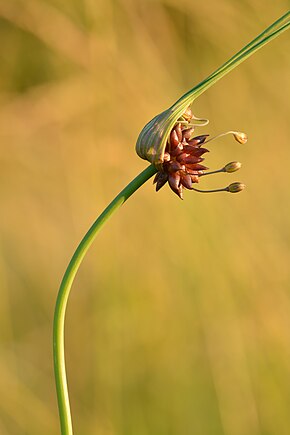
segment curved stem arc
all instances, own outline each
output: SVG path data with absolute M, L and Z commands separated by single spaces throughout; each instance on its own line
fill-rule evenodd
M 78 246 L 66 270 L 60 286 L 55 307 L 53 329 L 53 348 L 55 379 L 60 419 L 61 435 L 73 435 L 73 430 L 68 391 L 65 362 L 64 341 L 64 326 L 66 310 L 69 294 L 77 272 L 88 250 L 99 232 L 103 226 L 109 219 L 135 191 L 157 172 L 156 168 L 150 165 L 125 187 L 107 207 L 92 225 Z

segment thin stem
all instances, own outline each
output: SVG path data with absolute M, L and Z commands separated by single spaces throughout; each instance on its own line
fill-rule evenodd
M 197 98 L 223 77 L 243 62 L 258 50 L 285 31 L 290 28 L 290 11 L 287 11 L 284 15 L 277 20 L 227 61 L 223 65 L 194 87 L 177 100 L 170 108 L 163 112 L 148 123 L 142 131 L 137 142 L 137 149 L 142 150 L 140 155 L 144 154 L 144 145 L 141 146 L 144 136 L 148 136 L 149 140 L 149 146 L 147 140 L 147 149 L 151 146 L 157 137 L 159 145 L 155 152 L 156 159 L 155 163 L 159 164 L 159 158 L 163 156 L 162 151 L 165 147 L 168 135 L 175 124 L 183 115 L 186 108 L 190 106 L 196 98 Z M 159 122 L 159 134 L 161 131 L 161 141 L 158 133 L 156 135 L 156 126 Z M 152 129 L 152 136 L 150 139 L 150 129 Z
M 222 137 L 230 134 L 234 135 L 238 132 L 232 131 L 227 131 L 227 132 L 219 134 L 215 136 L 211 137 L 202 144 L 204 145 L 212 141 Z
M 67 268 L 60 286 L 55 308 L 53 330 L 53 346 L 54 362 L 55 378 L 58 402 L 61 430 L 61 435 L 72 435 L 73 432 L 66 375 L 64 347 L 64 326 L 67 303 L 71 288 L 78 270 L 89 248 L 97 235 L 103 226 L 109 219 L 135 191 L 157 172 L 156 168 L 150 165 L 122 190 L 97 219 L 93 224 L 84 237 L 77 248 Z

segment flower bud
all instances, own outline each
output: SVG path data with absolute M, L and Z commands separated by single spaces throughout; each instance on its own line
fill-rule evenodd
M 229 192 L 232 193 L 237 193 L 241 191 L 246 187 L 245 184 L 239 182 L 235 182 L 231 184 L 225 189 Z
M 224 170 L 224 172 L 231 173 L 236 171 L 240 169 L 242 165 L 241 164 L 240 162 L 234 161 L 235 162 L 231 162 L 225 165 Z
M 247 134 L 242 132 L 233 132 L 234 137 L 238 143 L 239 142 L 241 144 L 245 144 L 247 142 L 248 138 Z
M 161 169 L 164 161 L 164 154 L 168 139 L 173 128 L 175 129 L 176 136 L 173 140 L 182 140 L 181 127 L 177 121 L 182 118 L 186 120 L 186 121 L 192 118 L 191 110 L 185 107 L 184 106 L 184 102 L 179 108 L 175 109 L 171 108 L 154 117 L 149 123 L 147 123 L 141 132 L 137 140 L 136 149 L 137 154 L 143 159 L 147 160 L 159 169 Z
M 159 165 L 163 163 L 166 144 L 167 138 L 169 134 L 172 127 L 167 121 L 169 116 L 169 111 L 167 110 L 160 114 L 155 117 L 148 123 L 145 126 L 142 130 L 138 138 L 136 146 L 136 151 L 139 156 L 143 159 L 147 160 L 153 164 L 157 167 Z M 168 125 L 168 131 L 165 130 Z

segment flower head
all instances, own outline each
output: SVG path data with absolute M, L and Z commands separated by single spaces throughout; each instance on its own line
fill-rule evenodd
M 208 168 L 200 163 L 205 159 L 202 156 L 209 151 L 201 146 L 209 135 L 196 136 L 191 138 L 194 129 L 190 127 L 188 128 L 178 123 L 172 130 L 165 150 L 164 159 L 162 170 L 157 173 L 154 180 L 156 184 L 156 192 L 167 182 L 172 190 L 182 199 L 182 188 L 192 189 L 193 183 L 197 183 L 201 174 Z
M 210 151 L 203 146 L 212 140 L 216 139 L 227 134 L 232 134 L 239 143 L 246 143 L 247 136 L 243 133 L 232 131 L 227 132 L 210 139 L 208 134 L 194 136 L 195 127 L 194 120 L 204 121 L 202 125 L 206 125 L 209 121 L 199 119 L 194 117 L 189 107 L 185 112 L 172 129 L 168 137 L 164 151 L 162 155 L 162 161 L 158 168 L 159 170 L 154 179 L 156 186 L 156 191 L 159 191 L 167 182 L 172 190 L 183 200 L 183 189 L 195 190 L 201 192 L 213 192 L 211 191 L 202 191 L 193 187 L 194 184 L 199 182 L 200 177 L 219 172 L 225 172 L 229 173 L 237 171 L 241 167 L 241 163 L 237 162 L 231 162 L 227 164 L 222 168 L 211 172 L 205 172 L 208 168 L 202 164 L 204 159 L 203 155 Z M 240 183 L 233 183 L 226 188 L 214 190 L 215 191 L 225 191 L 233 193 L 241 191 L 245 186 Z

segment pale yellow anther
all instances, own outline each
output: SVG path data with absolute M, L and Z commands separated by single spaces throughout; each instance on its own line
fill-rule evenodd
M 239 182 L 235 182 L 231 184 L 225 189 L 229 192 L 232 193 L 237 193 L 245 189 L 245 184 Z
M 248 138 L 247 134 L 242 132 L 233 132 L 234 137 L 238 143 L 239 142 L 241 144 L 245 144 L 247 142 Z
M 225 167 L 223 169 L 224 172 L 230 173 L 235 172 L 240 169 L 242 165 L 241 163 L 237 161 L 233 161 L 225 165 Z

